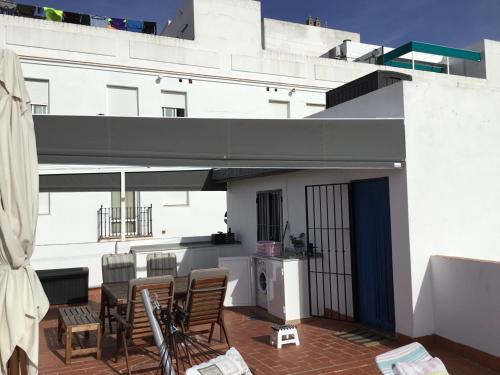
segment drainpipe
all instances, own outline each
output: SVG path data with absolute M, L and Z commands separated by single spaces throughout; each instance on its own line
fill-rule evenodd
M 121 206 L 120 213 L 121 213 L 120 218 L 121 222 L 120 226 L 121 230 L 121 242 L 125 241 L 126 238 L 125 233 L 125 229 L 126 221 L 125 223 L 126 209 L 126 195 L 125 176 L 125 172 L 121 170 L 120 174 L 121 178 L 121 185 L 120 202 Z

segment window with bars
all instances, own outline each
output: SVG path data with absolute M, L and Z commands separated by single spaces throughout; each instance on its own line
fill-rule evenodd
M 31 105 L 31 110 L 32 114 L 37 115 L 47 115 L 48 113 L 48 105 L 32 104 Z
M 185 109 L 183 108 L 163 107 L 162 108 L 162 116 L 165 117 L 185 117 Z
M 272 191 L 258 192 L 256 201 L 257 205 L 257 241 L 266 240 L 281 242 L 283 220 L 282 197 L 282 190 L 274 190 Z

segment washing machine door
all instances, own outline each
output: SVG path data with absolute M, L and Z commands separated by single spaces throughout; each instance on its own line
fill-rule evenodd
M 258 290 L 259 288 L 259 293 L 267 294 L 267 278 L 266 273 L 264 269 L 260 269 L 259 272 L 257 282 Z

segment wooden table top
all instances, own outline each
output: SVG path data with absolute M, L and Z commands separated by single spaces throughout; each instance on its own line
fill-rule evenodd
M 126 305 L 128 301 L 128 281 L 124 282 L 103 283 L 101 288 L 103 293 L 107 295 L 110 304 L 122 305 Z M 188 276 L 179 276 L 174 278 L 174 299 L 182 299 L 186 297 L 188 286 Z
M 97 314 L 88 306 L 75 306 L 73 307 L 64 307 L 59 309 L 60 318 L 66 327 L 74 326 L 91 325 L 100 324 L 101 322 Z

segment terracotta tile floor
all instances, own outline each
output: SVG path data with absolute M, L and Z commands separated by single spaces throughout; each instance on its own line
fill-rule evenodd
M 299 335 L 301 342 L 300 346 L 285 346 L 281 351 L 268 345 L 271 323 L 264 319 L 255 319 L 260 311 L 250 308 L 225 310 L 225 318 L 232 345 L 238 349 L 256 374 L 369 374 L 379 374 L 374 362 L 374 356 L 393 348 L 395 344 L 389 341 L 371 347 L 367 347 L 347 341 L 336 336 L 336 332 L 354 329 L 355 326 L 324 319 L 313 319 L 298 326 Z M 57 341 L 57 308 L 52 308 L 40 326 L 40 374 L 51 374 L 90 375 L 126 373 L 125 360 L 122 353 L 118 363 L 114 362 L 116 335 L 106 332 L 104 339 L 102 360 L 97 361 L 94 355 L 73 358 L 72 365 L 64 365 L 64 346 Z M 452 375 L 470 375 L 474 374 L 493 375 L 493 372 L 441 348 L 428 348 L 431 353 L 441 358 Z M 130 349 L 133 374 L 155 374 L 158 361 L 156 351 L 151 345 L 144 349 Z M 90 304 L 95 311 L 99 311 L 98 296 L 94 295 Z

